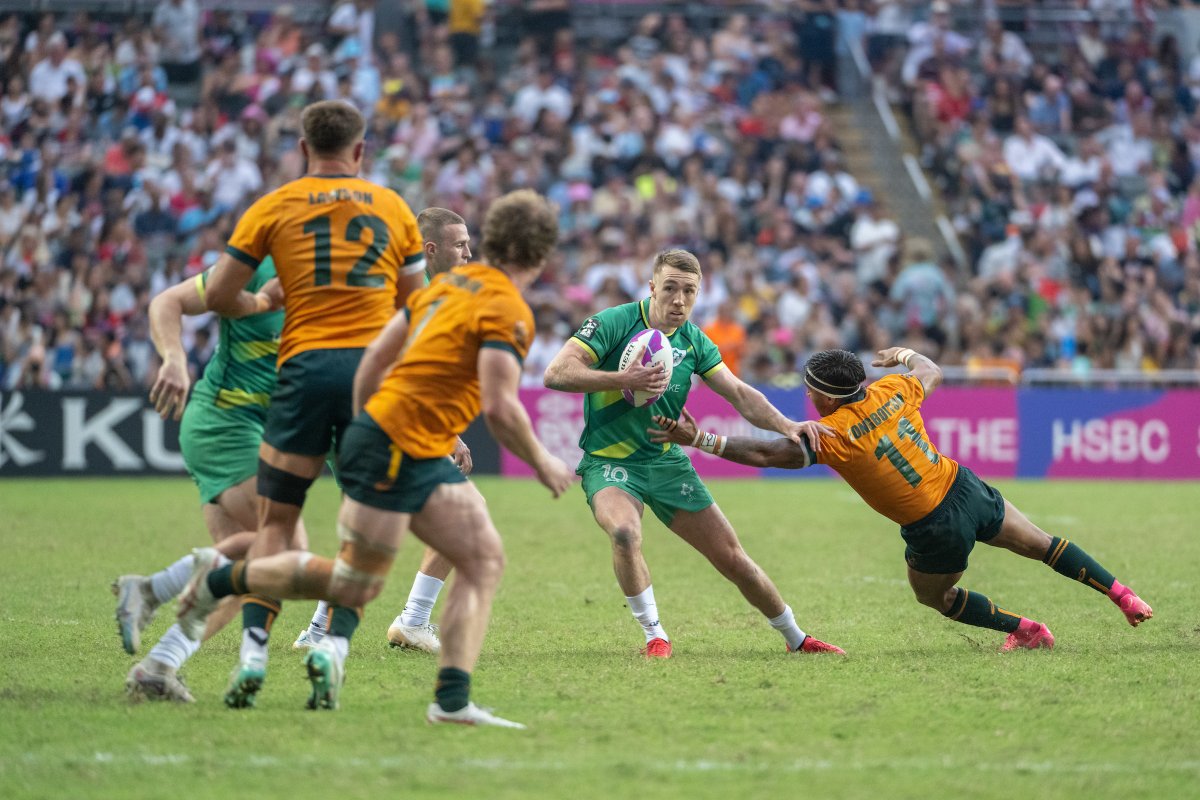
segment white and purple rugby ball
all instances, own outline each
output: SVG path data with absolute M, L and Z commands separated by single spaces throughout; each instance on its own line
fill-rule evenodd
M 632 366 L 635 354 L 644 346 L 641 357 L 641 363 L 646 366 L 654 363 L 663 364 L 668 381 L 673 370 L 673 349 L 666 335 L 656 329 L 646 329 L 634 335 L 627 344 L 621 356 L 618 367 L 621 372 Z M 636 407 L 643 407 L 656 401 L 662 395 L 627 389 L 623 389 L 622 393 L 626 401 Z

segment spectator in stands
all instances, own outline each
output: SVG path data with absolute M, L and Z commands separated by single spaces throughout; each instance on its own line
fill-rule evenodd
M 1014 134 L 1005 139 L 1003 149 L 1004 159 L 1010 170 L 1023 181 L 1034 182 L 1058 173 L 1064 165 L 1066 157 L 1054 142 L 1047 137 L 1036 132 L 1029 117 L 1023 114 L 1016 118 Z
M 161 41 L 160 62 L 169 81 L 176 84 L 193 84 L 199 82 L 201 50 L 199 35 L 201 31 L 200 13 L 196 0 L 161 0 L 153 12 L 152 25 Z
M 979 45 L 979 58 L 983 72 L 987 75 L 1022 79 L 1027 76 L 1033 63 L 1033 58 L 1025 44 L 1017 34 L 1004 29 L 999 19 L 992 17 L 985 24 L 984 36 Z
M 87 79 L 82 67 L 76 59 L 68 57 L 66 37 L 60 32 L 55 32 L 45 40 L 45 57 L 36 63 L 30 73 L 30 90 L 33 97 L 56 103 L 68 94 L 69 83 L 72 79 L 78 87 L 82 87 Z

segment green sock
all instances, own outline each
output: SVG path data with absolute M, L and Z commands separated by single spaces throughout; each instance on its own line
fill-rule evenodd
M 219 598 L 235 594 L 244 594 L 248 592 L 245 582 L 246 560 L 239 560 L 230 562 L 210 572 L 207 577 L 207 584 L 214 597 Z
M 1054 537 L 1042 561 L 1060 574 L 1086 584 L 1107 596 L 1112 588 L 1115 578 L 1088 554 L 1081 548 L 1067 540 Z
M 998 607 L 985 595 L 958 587 L 958 593 L 950 608 L 942 614 L 948 618 L 965 624 L 992 629 L 1008 633 L 1016 631 L 1020 623 L 1021 617 Z
M 260 628 L 269 632 L 273 621 L 280 611 L 279 601 L 257 595 L 251 595 L 244 600 L 242 605 L 243 629 Z
M 339 606 L 332 606 L 328 631 L 328 635 L 340 636 L 348 639 L 352 637 L 359 624 L 361 617 L 357 609 Z
M 435 691 L 435 697 L 442 710 L 448 712 L 454 712 L 466 707 L 469 701 L 470 683 L 470 674 L 456 668 L 449 667 L 439 669 Z

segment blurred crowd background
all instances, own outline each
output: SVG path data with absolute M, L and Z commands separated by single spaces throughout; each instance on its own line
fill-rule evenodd
M 643 297 L 654 252 L 680 246 L 698 254 L 706 274 L 694 318 L 720 346 L 730 367 L 750 382 L 793 386 L 810 351 L 836 346 L 865 352 L 901 342 L 951 365 L 1057 369 L 1076 374 L 1108 368 L 1143 373 L 1200 367 L 1200 115 L 1200 60 L 1185 59 L 1175 32 L 1157 27 L 1154 2 L 1083 0 L 1064 44 L 1030 49 L 1022 4 L 792 0 L 698 15 L 654 3 L 616 43 L 581 35 L 568 2 L 498 3 L 453 0 L 277 5 L 262 13 L 202 11 L 194 0 L 163 0 L 142 16 L 8 14 L 0 27 L 0 387 L 140 389 L 152 383 L 158 361 L 148 337 L 147 305 L 155 293 L 214 264 L 238 215 L 257 196 L 301 175 L 298 114 L 312 100 L 345 97 L 369 119 L 364 176 L 399 192 L 414 210 L 441 205 L 464 215 L 475 234 L 490 201 L 513 188 L 532 186 L 561 207 L 561 244 L 543 278 L 529 293 L 539 330 L 526 366 L 530 386 L 573 328 L 594 310 Z M 856 46 L 866 54 L 877 82 L 903 112 L 968 258 L 962 265 L 944 256 L 942 243 L 904 233 L 886 194 L 849 169 L 829 112 L 840 102 L 838 64 Z M 216 346 L 214 320 L 196 317 L 184 330 L 190 360 L 197 375 Z

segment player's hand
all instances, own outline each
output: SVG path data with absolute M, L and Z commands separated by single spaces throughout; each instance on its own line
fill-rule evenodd
M 260 288 L 257 294 L 265 298 L 267 302 L 267 307 L 263 313 L 280 310 L 284 305 L 284 295 L 279 278 L 276 277 L 271 279 Z
M 473 468 L 473 463 L 470 450 L 462 439 L 458 438 L 456 442 L 455 448 L 451 456 L 451 460 L 464 476 L 469 476 Z
M 558 498 L 567 490 L 574 481 L 575 477 L 574 472 L 560 459 L 545 451 L 542 457 L 534 467 L 540 483 L 551 491 L 553 497 Z
M 887 368 L 899 365 L 901 362 L 896 359 L 896 355 L 906 348 L 900 347 L 893 347 L 878 351 L 876 359 L 871 362 L 873 367 Z
M 646 430 L 652 440 L 657 443 L 672 442 L 682 445 L 690 445 L 695 439 L 698 429 L 697 421 L 684 407 L 681 411 L 681 417 L 677 420 L 661 415 L 654 415 L 652 419 L 659 428 L 650 428 Z
M 832 428 L 817 421 L 807 420 L 809 421 L 791 422 L 789 429 L 783 432 L 790 440 L 799 445 L 806 441 L 811 449 L 818 453 L 821 449 L 820 439 L 824 436 L 835 436 L 837 432 Z
M 669 379 L 662 364 L 654 363 L 647 365 L 642 364 L 641 360 L 645 350 L 644 344 L 633 356 L 631 365 L 624 371 L 616 374 L 623 376 L 624 382 L 622 388 L 659 395 L 667 390 L 669 383 Z
M 149 399 L 162 419 L 168 419 L 173 414 L 175 421 L 182 417 L 190 384 L 190 379 L 186 363 L 170 359 L 162 363 L 149 395 Z

